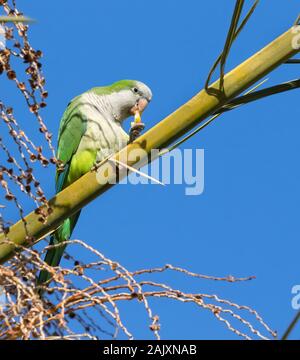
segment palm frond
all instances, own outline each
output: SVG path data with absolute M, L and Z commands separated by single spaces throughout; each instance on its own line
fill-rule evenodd
M 300 59 L 290 59 L 286 61 L 285 64 L 300 64 Z
M 296 26 L 300 24 L 300 14 L 299 14 L 294 23 L 295 26 L 296 24 Z
M 6 23 L 11 22 L 15 23 L 20 22 L 27 23 L 34 22 L 34 20 L 28 17 L 22 16 L 0 16 L 0 23 Z
M 208 93 L 214 95 L 215 91 L 209 88 L 209 84 L 212 76 L 216 69 L 218 65 L 222 62 L 222 67 L 220 71 L 221 72 L 220 81 L 220 89 L 224 88 L 223 87 L 224 81 L 224 73 L 226 61 L 228 57 L 230 49 L 233 43 L 237 38 L 240 33 L 248 22 L 256 8 L 260 0 L 256 0 L 242 21 L 240 26 L 237 28 L 238 21 L 239 21 L 243 5 L 243 3 L 237 1 L 229 30 L 223 51 L 218 57 L 210 70 L 205 84 L 205 88 Z
M 262 99 L 269 96 L 300 88 L 300 79 L 295 79 L 297 80 L 292 80 L 288 82 L 287 82 L 264 89 L 246 94 L 236 98 L 221 108 L 219 112 L 217 113 L 222 113 L 233 109 L 233 108 L 238 106 L 247 104 L 254 101 Z
M 168 148 L 161 151 L 160 156 L 164 155 L 166 153 L 170 152 L 188 140 L 201 131 L 205 128 L 215 120 L 222 114 L 226 112 L 230 111 L 236 108 L 249 103 L 255 101 L 277 94 L 281 93 L 295 89 L 300 88 L 300 79 L 294 80 L 260 90 L 254 91 L 268 80 L 266 79 L 257 85 L 241 96 L 236 98 L 225 105 L 220 109 L 207 121 L 203 124 L 198 127 L 185 137 L 177 142 L 173 145 Z
M 298 311 L 298 312 L 292 321 L 289 325 L 287 329 L 283 335 L 281 339 L 282 340 L 287 340 L 289 336 L 293 330 L 300 319 L 300 311 Z

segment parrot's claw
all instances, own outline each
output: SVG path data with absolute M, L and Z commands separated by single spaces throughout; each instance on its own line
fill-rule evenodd
M 144 130 L 145 126 L 145 124 L 141 122 L 137 123 L 132 124 L 129 135 L 129 143 L 133 142 L 135 140 L 139 137 L 141 132 Z

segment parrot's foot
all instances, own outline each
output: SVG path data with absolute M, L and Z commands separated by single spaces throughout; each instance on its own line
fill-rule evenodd
M 131 127 L 129 135 L 129 143 L 133 142 L 135 140 L 139 137 L 141 132 L 144 130 L 145 126 L 145 124 L 141 122 L 137 123 L 134 123 Z

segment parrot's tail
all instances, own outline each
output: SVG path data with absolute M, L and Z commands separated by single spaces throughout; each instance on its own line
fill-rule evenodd
M 63 223 L 51 236 L 49 245 L 57 245 L 65 241 L 69 240 L 73 230 L 78 220 L 80 213 L 80 211 L 74 215 L 63 222 Z M 47 251 L 44 261 L 49 265 L 53 267 L 58 266 L 63 255 L 66 245 L 57 246 L 52 248 Z M 41 271 L 37 280 L 37 285 L 41 285 L 51 279 L 51 273 L 46 270 L 41 270 Z M 40 296 L 44 293 L 44 289 L 39 288 L 38 292 Z

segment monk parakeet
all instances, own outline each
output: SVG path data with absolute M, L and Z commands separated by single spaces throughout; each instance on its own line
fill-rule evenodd
M 97 162 L 118 151 L 129 143 L 129 136 L 122 127 L 122 122 L 131 115 L 135 115 L 138 123 L 140 115 L 152 99 L 152 93 L 148 86 L 141 82 L 132 80 L 123 80 L 106 87 L 96 87 L 76 97 L 70 102 L 61 119 L 58 137 L 58 144 L 57 157 L 63 165 L 62 170 L 56 170 L 56 192 L 59 192 L 89 171 Z M 57 244 L 69 239 L 80 215 L 80 211 L 64 221 L 51 237 L 50 244 Z M 58 266 L 66 246 L 61 246 L 56 248 L 49 249 L 45 257 L 46 263 L 52 266 Z M 42 284 L 52 276 L 46 271 L 41 271 L 37 284 Z

